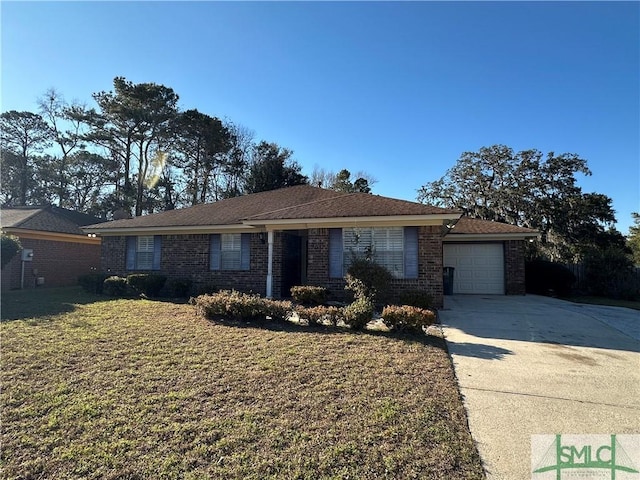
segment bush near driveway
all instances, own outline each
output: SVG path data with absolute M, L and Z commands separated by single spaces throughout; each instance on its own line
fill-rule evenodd
M 386 306 L 382 312 L 383 323 L 390 329 L 402 330 L 409 329 L 420 333 L 424 328 L 434 324 L 436 320 L 435 312 L 407 305 L 402 306 Z
M 131 478 L 318 479 L 484 479 L 481 463 L 466 425 L 466 418 L 444 342 L 438 336 L 366 334 L 330 329 L 306 329 L 284 323 L 265 328 L 212 323 L 196 316 L 193 306 L 137 299 L 107 299 L 71 289 L 66 297 L 57 291 L 48 307 L 44 289 L 25 306 L 38 302 L 37 311 L 62 312 L 30 317 L 7 310 L 9 317 L 26 319 L 1 322 L 0 391 L 3 425 L 0 431 L 2 477 L 7 479 L 42 478 Z M 24 303 L 11 300 L 14 292 L 3 294 L 2 303 L 18 309 Z

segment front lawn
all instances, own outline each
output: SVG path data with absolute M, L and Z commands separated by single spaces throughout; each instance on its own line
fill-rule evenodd
M 257 326 L 215 324 L 196 316 L 191 305 L 141 300 L 109 300 L 70 289 L 50 291 L 14 292 L 2 295 L 1 409 L 2 478 L 82 478 L 367 479 L 389 478 L 480 479 L 485 476 L 468 429 L 452 368 L 442 339 L 434 336 L 398 336 L 281 324 Z

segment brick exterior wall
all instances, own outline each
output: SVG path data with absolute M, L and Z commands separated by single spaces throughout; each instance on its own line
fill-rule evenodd
M 268 245 L 262 242 L 258 234 L 251 234 L 250 271 L 209 271 L 209 255 L 210 235 L 199 235 L 162 235 L 161 271 L 155 271 L 170 278 L 189 278 L 193 280 L 196 290 L 212 288 L 229 289 L 266 294 L 266 286 Z M 441 231 L 437 226 L 419 227 L 418 233 L 419 261 L 417 279 L 394 279 L 392 285 L 392 295 L 395 299 L 405 290 L 422 290 L 432 296 L 436 307 L 441 308 L 443 304 L 442 270 L 443 266 L 443 247 Z M 340 300 L 347 298 L 344 279 L 329 278 L 329 229 L 308 229 L 307 266 L 307 284 L 323 286 L 329 289 L 332 298 Z M 510 295 L 524 295 L 525 289 L 524 240 L 504 241 L 505 277 L 505 294 Z M 126 270 L 126 238 L 121 236 L 102 238 L 102 271 L 123 276 L 138 272 Z M 280 297 L 282 276 L 282 234 L 274 232 L 272 293 L 274 297 Z M 62 255 L 64 266 L 56 268 L 61 271 L 66 268 L 72 252 L 77 259 L 80 248 L 88 245 L 79 245 L 71 248 L 67 255 Z M 69 279 L 73 285 L 79 273 L 73 273 Z M 49 276 L 42 269 L 38 276 Z M 38 268 L 35 260 L 32 268 Z M 95 258 L 91 265 L 97 265 Z M 27 248 L 36 248 L 23 244 Z
M 394 279 L 391 287 L 392 295 L 395 299 L 405 290 L 424 290 L 433 297 L 434 307 L 441 308 L 443 304 L 442 267 L 442 236 L 440 228 L 436 226 L 419 227 L 418 238 L 419 257 L 418 274 L 418 279 Z M 308 236 L 308 259 L 307 284 L 327 287 L 333 298 L 343 299 L 348 295 L 344 288 L 345 284 L 343 279 L 329 278 L 329 229 L 310 229 Z
M 192 278 L 197 289 L 212 286 L 217 288 L 256 292 L 262 295 L 266 294 L 268 247 L 266 243 L 262 243 L 258 234 L 251 234 L 250 271 L 209 271 L 209 235 L 162 235 L 161 270 L 153 272 L 165 275 L 169 278 Z M 420 227 L 418 236 L 419 254 L 419 278 L 408 280 L 393 280 L 392 293 L 397 297 L 402 291 L 418 289 L 423 290 L 433 296 L 435 306 L 442 307 L 442 239 L 439 227 Z M 307 284 L 323 286 L 329 289 L 332 298 L 343 300 L 346 296 L 344 279 L 329 279 L 329 231 L 325 229 L 310 229 L 308 232 L 307 265 Z M 138 272 L 126 270 L 126 238 L 121 236 L 102 238 L 102 267 L 105 272 L 123 276 Z M 272 291 L 274 297 L 280 297 L 282 276 L 282 235 L 275 231 L 273 253 L 273 273 Z
M 64 241 L 58 241 L 27 238 L 21 238 L 20 243 L 24 249 L 32 249 L 34 253 L 33 260 L 25 263 L 24 288 L 35 288 L 37 277 L 44 277 L 44 287 L 60 287 L 77 285 L 78 276 L 100 270 L 101 245 Z M 21 272 L 22 264 L 19 252 L 2 271 L 2 290 L 19 289 L 21 284 Z
M 508 295 L 523 295 L 526 293 L 525 284 L 525 262 L 524 249 L 525 245 L 523 240 L 504 241 L 505 280 L 505 293 Z
M 211 271 L 209 263 L 210 234 L 192 234 L 188 235 L 163 235 L 161 243 L 161 269 L 157 271 L 132 271 L 126 269 L 126 237 L 120 236 L 104 237 L 102 243 L 102 266 L 104 272 L 125 276 L 132 273 L 156 273 L 165 275 L 169 278 L 190 278 L 194 283 L 194 292 L 214 289 L 234 289 L 245 292 L 253 292 L 266 296 L 268 245 L 262 242 L 258 234 L 252 234 L 250 244 L 250 271 Z M 281 273 L 281 236 L 277 231 L 274 235 L 273 275 L 272 290 L 276 297 L 280 291 Z

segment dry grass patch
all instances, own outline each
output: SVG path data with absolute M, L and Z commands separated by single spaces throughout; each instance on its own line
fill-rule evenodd
M 85 295 L 77 305 L 72 298 L 80 292 L 71 288 L 64 308 L 55 308 L 61 294 L 54 295 L 50 309 L 56 315 L 26 318 L 15 310 L 19 293 L 3 295 L 3 318 L 23 318 L 2 323 L 1 391 L 2 413 L 2 459 L 3 478 L 101 478 L 352 479 L 407 478 L 484 479 L 480 462 L 466 425 L 466 418 L 442 339 L 435 337 L 403 337 L 276 324 L 259 327 L 215 324 L 195 316 L 192 306 L 141 300 L 110 300 Z M 36 301 L 46 305 L 47 293 L 37 291 Z

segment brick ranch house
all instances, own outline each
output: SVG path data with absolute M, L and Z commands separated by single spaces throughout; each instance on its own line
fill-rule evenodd
M 524 240 L 538 236 L 536 231 L 503 224 L 462 218 L 459 211 L 363 193 L 344 193 L 303 185 L 227 199 L 213 203 L 85 227 L 84 231 L 102 237 L 102 271 L 123 275 L 138 272 L 155 272 L 176 278 L 191 278 L 196 285 L 214 285 L 219 288 L 253 291 L 268 297 L 287 297 L 291 286 L 304 284 L 326 286 L 335 298 L 344 295 L 344 275 L 351 259 L 366 252 L 373 253 L 376 262 L 387 267 L 393 274 L 393 291 L 421 289 L 432 295 L 437 306 L 443 306 L 443 265 L 456 267 L 454 293 L 524 294 Z
M 79 276 L 100 269 L 100 238 L 87 236 L 80 227 L 102 221 L 96 217 L 54 206 L 31 206 L 27 207 L 3 207 L 0 211 L 1 232 L 18 238 L 23 249 L 33 251 L 32 261 L 25 262 L 24 282 L 22 278 L 21 251 L 2 269 L 2 290 L 18 289 L 24 283 L 24 288 L 69 286 L 77 284 Z

